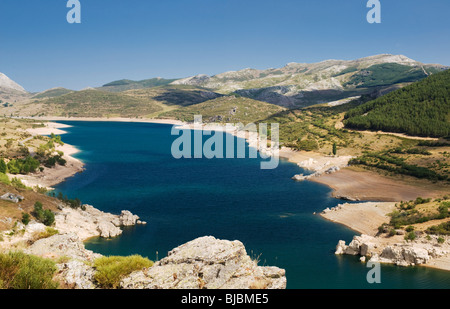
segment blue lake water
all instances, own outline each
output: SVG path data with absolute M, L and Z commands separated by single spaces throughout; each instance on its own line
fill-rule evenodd
M 82 150 L 75 156 L 86 163 L 85 171 L 70 178 L 56 187 L 57 192 L 61 191 L 70 198 L 80 198 L 83 203 L 90 204 L 101 210 L 118 214 L 122 210 L 129 210 L 149 224 L 124 229 L 123 235 L 113 239 L 92 239 L 85 244 L 88 249 L 106 255 L 123 255 L 140 254 L 153 260 L 165 257 L 168 251 L 195 238 L 210 235 L 220 239 L 239 240 L 245 245 L 248 255 L 260 261 L 258 265 L 275 266 L 285 269 L 289 289 L 398 288 L 450 288 L 450 273 L 423 267 L 404 268 L 383 264 L 381 271 L 382 284 L 368 284 L 366 278 L 368 268 L 354 256 L 334 256 L 335 246 L 340 239 L 350 242 L 355 233 L 347 228 L 328 221 L 313 213 L 337 205 L 340 201 L 330 197 L 331 190 L 325 186 L 310 182 L 294 182 L 290 177 L 303 171 L 296 165 L 283 160 L 275 170 L 260 170 L 261 159 L 174 159 L 171 154 L 171 144 L 177 137 L 171 135 L 171 125 L 140 123 L 103 122 L 62 122 L 72 126 L 62 140 Z

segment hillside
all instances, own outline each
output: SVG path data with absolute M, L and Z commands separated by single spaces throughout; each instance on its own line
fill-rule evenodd
M 171 84 L 194 85 L 204 87 L 223 94 L 236 93 L 242 96 L 290 108 L 296 108 L 334 101 L 349 97 L 371 93 L 376 89 L 381 90 L 396 84 L 415 82 L 445 68 L 441 65 L 424 64 L 413 60 L 401 55 L 379 55 L 353 60 L 328 60 L 317 63 L 308 64 L 302 63 L 290 63 L 281 68 L 274 68 L 265 70 L 247 69 L 222 73 L 213 76 L 199 75 L 177 80 Z
M 119 92 L 134 89 L 141 89 L 150 88 L 167 85 L 177 80 L 175 79 L 151 78 L 153 79 L 148 79 L 139 81 L 135 81 L 126 79 L 115 81 L 108 83 L 96 89 L 106 91 L 115 92 Z
M 59 88 L 53 88 L 33 95 L 32 98 L 35 99 L 51 98 L 61 96 L 74 91 L 72 90 L 61 87 L 57 87 Z
M 271 104 L 247 98 L 231 96 L 224 96 L 226 97 L 221 97 L 201 103 L 167 112 L 160 115 L 161 118 L 173 118 L 187 122 L 193 122 L 194 118 L 194 115 L 202 115 L 204 122 L 231 123 L 240 123 L 247 124 L 263 120 L 272 115 L 285 110 L 284 108 Z
M 217 97 L 222 95 L 213 92 L 190 86 L 177 86 L 163 86 L 151 88 L 131 90 L 120 92 L 108 92 L 94 89 L 90 89 L 78 91 L 71 91 L 61 95 L 57 95 L 65 92 L 61 89 L 55 89 L 54 93 L 47 91 L 40 95 L 45 97 L 41 99 L 34 98 L 31 102 L 24 104 L 19 108 L 15 109 L 3 109 L 9 114 L 24 116 L 52 116 L 75 117 L 125 117 L 129 118 L 142 117 L 154 117 L 163 112 L 183 106 L 200 103 Z M 55 97 L 51 97 L 53 93 Z
M 273 123 L 280 123 L 280 142 L 282 146 L 286 146 L 298 151 L 304 151 L 316 153 L 323 155 L 332 155 L 334 147 L 338 157 L 351 156 L 355 158 L 349 162 L 354 168 L 359 169 L 364 168 L 384 175 L 388 175 L 405 179 L 410 182 L 423 181 L 441 182 L 447 189 L 450 177 L 450 142 L 443 139 L 428 139 L 416 137 L 411 137 L 382 132 L 356 131 L 343 127 L 342 121 L 348 112 L 373 100 L 373 96 L 363 96 L 362 98 L 354 100 L 349 103 L 336 106 L 316 106 L 307 108 L 283 111 L 260 122 Z
M 434 74 L 423 80 L 364 104 L 351 110 L 346 114 L 344 123 L 346 127 L 354 129 L 394 132 L 404 133 L 415 136 L 446 137 L 450 136 L 450 70 Z
M 0 73 L 0 104 L 2 105 L 6 104 L 10 105 L 11 104 L 15 104 L 18 100 L 22 100 L 28 98 L 30 94 L 20 85 L 9 78 L 9 77 L 2 73 Z

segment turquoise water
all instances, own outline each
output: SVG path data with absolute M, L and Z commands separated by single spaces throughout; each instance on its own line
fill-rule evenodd
M 239 240 L 243 242 L 250 256 L 260 261 L 258 265 L 277 266 L 286 269 L 288 289 L 313 288 L 317 289 L 368 288 L 450 288 L 450 273 L 421 267 L 402 268 L 383 264 L 381 271 L 382 284 L 370 284 L 365 280 L 369 269 L 355 256 L 334 256 L 334 249 L 339 239 L 350 241 L 355 233 L 343 226 L 326 221 L 313 213 L 336 205 L 341 202 L 330 197 L 330 188 L 312 182 L 296 182 L 290 179 L 293 175 L 303 172 L 294 164 L 284 161 L 274 170 L 260 170 L 260 159 L 173 159 L 170 152 L 172 142 L 176 137 L 170 135 L 172 126 L 157 124 L 109 122 L 63 122 L 72 125 L 63 137 L 64 141 L 77 147 L 82 151 L 75 156 L 86 162 L 86 170 L 57 186 L 56 190 L 62 192 L 70 198 L 80 198 L 83 202 L 107 212 L 118 213 L 125 208 L 136 214 L 149 224 L 124 229 L 123 235 L 113 239 L 93 239 L 86 243 L 86 248 L 105 255 L 123 255 L 140 254 L 154 260 L 163 258 L 169 250 L 198 237 L 210 235 L 220 239 Z

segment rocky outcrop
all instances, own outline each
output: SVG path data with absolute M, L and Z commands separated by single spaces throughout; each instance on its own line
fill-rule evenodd
M 120 215 L 116 215 L 100 211 L 92 206 L 88 205 L 83 205 L 85 210 L 79 209 L 75 209 L 68 207 L 62 208 L 60 212 L 55 215 L 55 228 L 62 233 L 72 232 L 78 235 L 79 238 L 83 240 L 93 237 L 99 236 L 104 238 L 115 237 L 122 233 L 121 226 L 129 226 L 141 223 L 146 223 L 140 221 L 138 216 L 126 210 L 122 211 Z
M 86 261 L 92 261 L 101 256 L 89 250 L 85 249 L 83 242 L 76 234 L 72 233 L 66 234 L 59 234 L 46 238 L 37 240 L 34 243 L 24 250 L 25 253 L 53 259 L 65 258 Z
M 387 240 L 383 238 L 365 235 L 355 236 L 348 246 L 341 239 L 336 247 L 335 254 L 358 255 L 368 258 L 370 262 L 388 263 L 400 266 L 409 266 L 426 264 L 433 259 L 442 257 L 450 253 L 449 251 L 442 247 L 429 241 L 421 240 L 423 241 L 409 242 L 395 242 Z
M 59 264 L 57 265 L 59 270 L 55 278 L 60 282 L 62 282 L 66 288 L 75 289 L 94 289 L 96 288 L 94 276 L 95 272 L 95 269 L 82 261 L 76 260 L 72 260 L 65 263 Z
M 60 234 L 35 241 L 33 244 L 24 250 L 25 253 L 40 256 L 45 258 L 49 258 L 57 262 L 58 271 L 55 277 L 65 288 L 78 289 L 92 289 L 96 288 L 94 279 L 95 269 L 89 265 L 97 258 L 103 256 L 86 249 L 80 238 L 74 233 L 68 234 Z
M 133 273 L 122 280 L 121 287 L 125 289 L 244 289 L 255 288 L 284 289 L 286 285 L 285 270 L 275 267 L 261 267 L 247 255 L 244 245 L 238 241 L 219 240 L 210 236 L 196 239 L 178 247 L 169 252 L 167 257 L 156 263 L 150 268 Z
M 178 247 L 169 252 L 167 257 L 157 262 L 151 267 L 131 274 L 122 280 L 120 287 L 126 289 L 251 289 L 282 289 L 286 288 L 286 282 L 285 271 L 277 267 L 261 267 L 247 255 L 244 245 L 239 241 L 219 240 L 210 236 L 196 239 Z M 62 288 L 83 289 L 93 289 L 97 288 L 94 276 L 96 271 L 93 265 L 94 260 L 102 256 L 84 248 L 83 240 L 89 237 L 101 235 L 107 237 L 121 233 L 120 226 L 137 224 L 140 218 L 128 211 L 124 211 L 119 215 L 114 215 L 102 212 L 85 204 L 87 210 L 67 208 L 62 208 L 60 213 L 56 214 L 56 226 L 57 234 L 46 238 L 41 238 L 54 231 L 42 224 L 34 221 L 25 226 L 21 223 L 17 223 L 14 230 L 5 234 L 15 234 L 6 238 L 0 244 L 0 249 L 8 250 L 20 248 L 24 253 L 51 259 L 57 263 L 58 271 L 55 277 L 61 284 Z

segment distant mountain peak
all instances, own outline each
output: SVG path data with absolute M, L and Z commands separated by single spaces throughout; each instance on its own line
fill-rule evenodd
M 27 93 L 27 91 L 21 86 L 9 78 L 9 77 L 2 73 L 0 73 L 0 88 L 3 88 L 15 90 L 20 92 Z

